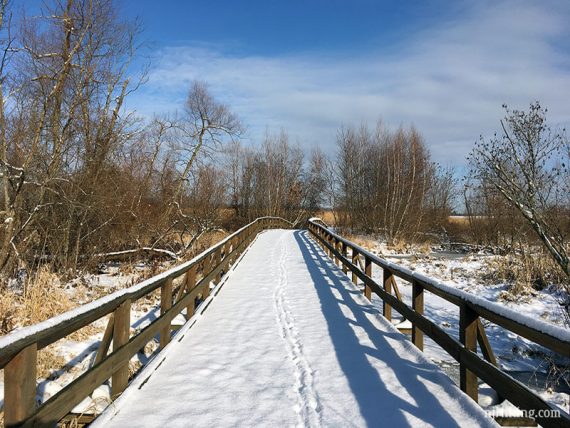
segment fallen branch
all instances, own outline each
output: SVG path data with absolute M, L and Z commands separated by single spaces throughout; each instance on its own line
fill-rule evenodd
M 148 247 L 142 247 L 142 248 L 98 254 L 95 257 L 103 259 L 106 261 L 115 260 L 123 260 L 129 258 L 133 256 L 138 256 L 142 254 L 147 253 L 147 257 L 153 258 L 156 257 L 167 257 L 176 261 L 180 259 L 174 252 L 164 249 L 160 249 Z

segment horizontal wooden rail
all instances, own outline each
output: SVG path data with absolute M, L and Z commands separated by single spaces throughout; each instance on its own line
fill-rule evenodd
M 423 333 L 430 337 L 460 364 L 460 385 L 462 390 L 477 401 L 478 393 L 478 377 L 489 385 L 501 396 L 522 409 L 530 410 L 538 414 L 538 410 L 557 410 L 535 393 L 497 367 L 496 361 L 480 320 L 481 317 L 565 357 L 570 357 L 570 331 L 523 316 L 505 307 L 477 297 L 382 259 L 350 241 L 333 232 L 312 218 L 308 223 L 308 229 L 332 260 L 340 263 L 351 274 L 353 283 L 357 277 L 364 285 L 364 292 L 368 299 L 372 291 L 382 299 L 385 317 L 391 320 L 391 308 L 395 310 L 412 323 L 412 340 L 419 349 L 423 349 Z M 430 292 L 458 306 L 460 314 L 460 341 L 456 340 L 435 323 L 424 316 L 425 291 Z M 392 286 L 395 276 L 411 283 L 413 288 L 412 307 L 391 293 Z M 546 427 L 568 427 L 570 420 L 563 413 L 560 418 L 546 418 L 536 417 L 536 421 Z M 383 287 L 372 279 L 370 263 L 383 269 Z M 357 263 L 360 254 L 365 258 L 365 265 L 363 269 Z M 484 359 L 477 355 L 477 343 L 479 343 Z M 346 248 L 351 249 L 352 254 L 348 255 Z M 341 243 L 343 249 L 338 251 Z
M 132 357 L 160 332 L 161 346 L 166 346 L 169 340 L 172 320 L 186 308 L 188 319 L 193 315 L 197 296 L 201 296 L 203 300 L 208 296 L 211 282 L 219 282 L 222 276 L 237 259 L 260 231 L 274 227 L 289 228 L 293 225 L 286 220 L 276 217 L 261 217 L 245 226 L 191 260 L 127 289 L 116 292 L 41 323 L 24 328 L 0 338 L 0 368 L 5 371 L 4 394 L 4 417 L 6 426 L 52 426 L 64 417 L 79 403 L 101 384 L 112 377 L 113 400 L 128 384 L 128 363 Z M 39 408 L 35 409 L 37 351 L 110 314 L 108 324 L 93 366 L 45 402 Z M 161 287 L 161 315 L 136 335 L 130 337 L 130 304 Z M 172 282 L 184 275 L 182 282 L 175 292 Z M 112 352 L 107 355 L 112 340 L 113 344 Z

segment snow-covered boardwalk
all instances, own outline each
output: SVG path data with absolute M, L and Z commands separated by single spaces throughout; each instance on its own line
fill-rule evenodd
M 233 426 L 316 426 L 339 427 L 362 426 L 477 426 L 494 425 L 493 421 L 446 376 L 381 316 L 348 279 L 322 252 L 305 231 L 271 230 L 260 234 L 222 284 L 206 310 L 196 315 L 175 338 L 94 424 L 104 426 L 185 426 L 208 427 Z

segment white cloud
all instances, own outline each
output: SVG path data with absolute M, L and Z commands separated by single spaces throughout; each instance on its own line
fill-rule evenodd
M 214 47 L 195 46 L 167 47 L 159 52 L 151 70 L 149 83 L 131 99 L 131 104 L 144 114 L 181 108 L 190 81 L 197 77 L 208 82 L 214 94 L 233 108 L 248 126 L 252 140 L 259 139 L 267 127 L 276 131 L 283 127 L 305 147 L 317 144 L 334 151 L 336 131 L 341 124 L 375 123 L 380 117 L 392 127 L 413 124 L 424 134 L 435 161 L 461 164 L 479 134 L 490 135 L 496 128 L 503 113 L 500 105 L 504 102 L 515 108 L 525 108 L 536 98 L 549 108 L 551 122 L 566 123 L 570 122 L 570 50 L 567 25 L 570 9 L 566 3 L 512 2 L 476 2 L 464 16 L 412 35 L 405 44 L 387 54 L 381 46 L 374 52 L 359 52 L 351 56 L 339 56 L 308 53 L 285 56 L 236 56 Z

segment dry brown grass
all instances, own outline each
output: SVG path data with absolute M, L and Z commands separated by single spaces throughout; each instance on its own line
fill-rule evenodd
M 56 346 L 53 344 L 47 347 L 42 349 L 38 351 L 37 358 L 37 377 L 46 379 L 51 378 L 54 374 L 54 372 L 64 367 L 66 363 L 65 359 L 59 354 L 56 351 Z
M 326 223 L 331 226 L 335 225 L 335 219 L 334 212 L 331 210 L 327 210 L 325 211 L 321 211 L 315 214 L 315 217 L 317 217 L 321 219 Z
M 117 275 L 119 274 L 126 275 L 137 274 L 141 271 L 139 270 L 141 269 L 137 268 L 137 263 L 121 263 L 119 266 L 118 270 Z
M 228 236 L 230 234 L 226 231 L 218 229 L 212 231 L 205 234 L 199 239 L 198 246 L 202 246 L 208 248 L 216 244 Z
M 432 250 L 430 242 L 413 243 L 403 240 L 398 240 L 391 243 L 386 244 L 386 249 L 390 252 L 397 254 L 409 254 L 418 256 L 422 255 L 426 255 L 431 254 Z
M 131 378 L 139 372 L 143 365 L 139 360 L 130 360 L 128 365 L 129 373 L 129 378 Z
M 373 239 L 362 236 L 349 234 L 344 234 L 346 235 L 343 235 L 346 239 L 358 245 L 359 246 L 369 250 L 373 249 L 377 244 L 377 242 Z
M 391 243 L 387 245 L 387 249 L 394 252 L 399 254 L 402 253 L 408 253 L 410 248 L 410 245 L 406 242 L 402 240 L 398 240 Z
M 451 215 L 453 216 L 449 216 L 448 219 L 449 223 L 453 224 L 462 225 L 469 225 L 469 217 L 467 216 L 455 215 Z
M 235 210 L 232 208 L 221 208 L 219 211 L 219 217 L 222 223 L 229 221 L 235 216 Z
M 61 284 L 58 275 L 52 272 L 49 266 L 42 266 L 31 279 L 21 302 L 21 307 L 19 315 L 20 322 L 24 325 L 31 325 L 48 319 L 69 310 L 74 306 L 70 299 L 69 295 L 61 288 Z
M 0 334 L 7 334 L 15 328 L 32 325 L 46 320 L 79 306 L 81 301 L 85 300 L 85 290 L 80 287 L 75 289 L 73 297 L 62 288 L 59 276 L 52 271 L 50 267 L 46 265 L 39 268 L 29 281 L 24 294 L 19 294 L 9 290 L 3 290 L 0 294 Z M 95 333 L 96 329 L 91 326 L 87 326 L 68 336 L 72 340 L 81 340 Z
M 17 307 L 15 300 L 16 298 L 12 292 L 4 291 L 0 291 L 0 335 L 7 334 L 15 328 Z
M 29 280 L 24 294 L 19 294 L 10 290 L 3 290 L 0 294 L 0 321 L 1 333 L 5 334 L 11 331 L 15 328 L 38 323 L 72 308 L 72 304 L 67 294 L 61 288 L 59 277 L 53 273 L 47 266 L 42 266 L 34 276 Z
M 528 296 L 532 295 L 534 290 L 540 290 L 552 284 L 559 284 L 568 291 L 568 287 L 567 280 L 552 258 L 543 252 L 537 251 L 533 252 L 529 250 L 515 254 L 495 257 L 486 260 L 488 274 L 484 275 L 485 280 L 501 281 L 510 284 L 508 293 L 504 293 L 503 298 L 508 300 L 514 296 Z

